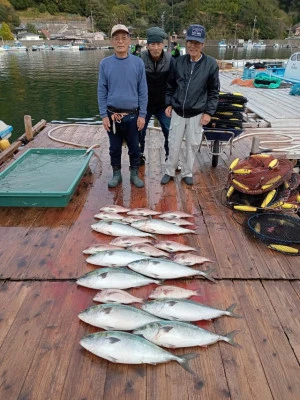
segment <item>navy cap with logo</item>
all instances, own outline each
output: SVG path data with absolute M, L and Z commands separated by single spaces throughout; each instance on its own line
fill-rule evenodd
M 196 25 L 191 25 L 188 29 L 186 39 L 188 41 L 197 41 L 201 43 L 204 43 L 206 34 L 206 32 L 205 28 L 201 25 L 198 25 L 194 24 Z

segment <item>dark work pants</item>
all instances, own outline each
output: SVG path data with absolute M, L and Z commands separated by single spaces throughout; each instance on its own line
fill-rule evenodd
M 157 118 L 161 126 L 162 131 L 164 135 L 165 140 L 164 142 L 165 154 L 167 158 L 169 154 L 168 140 L 170 124 L 171 118 L 167 117 L 165 114 L 165 109 L 160 109 L 159 111 L 153 112 L 147 111 L 147 113 L 145 121 L 145 125 L 143 129 L 139 134 L 140 138 L 140 153 L 143 154 L 144 152 L 145 144 L 146 130 L 149 122 L 153 114 L 156 118 Z
M 121 163 L 122 147 L 123 141 L 126 141 L 128 148 L 128 152 L 130 163 L 130 168 L 138 168 L 140 164 L 139 158 L 140 154 L 139 143 L 139 132 L 137 126 L 137 114 L 130 114 L 123 117 L 120 123 L 115 122 L 116 132 L 117 133 L 113 133 L 113 123 L 111 119 L 112 113 L 108 112 L 108 115 L 110 119 L 111 129 L 108 133 L 109 137 L 110 145 L 109 152 L 111 159 L 111 167 L 121 167 Z

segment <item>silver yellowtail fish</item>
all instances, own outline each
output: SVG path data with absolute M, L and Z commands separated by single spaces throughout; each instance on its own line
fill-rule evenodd
M 199 355 L 194 353 L 181 355 L 175 355 L 159 347 L 145 339 L 130 333 L 118 331 L 108 331 L 104 332 L 98 332 L 84 337 L 80 342 L 81 346 L 87 350 L 100 357 L 115 363 L 128 364 L 156 364 L 165 363 L 171 361 L 176 361 L 186 370 L 192 374 L 195 375 L 195 374 L 188 365 L 188 361 L 198 356 Z
M 195 225 L 193 223 L 181 218 L 174 218 L 170 219 L 168 218 L 163 219 L 167 222 L 180 226 L 181 226 L 191 225 L 189 226 Z
M 136 244 L 143 243 L 152 243 L 154 239 L 150 239 L 149 237 L 127 236 L 121 236 L 123 237 L 118 237 L 114 239 L 109 243 L 112 245 L 119 246 L 125 248 Z
M 91 226 L 92 229 L 100 233 L 113 236 L 136 236 L 143 237 L 148 236 L 152 237 L 154 236 L 150 234 L 139 230 L 134 227 L 118 222 L 112 221 L 104 221 L 102 220 L 92 225 Z
M 209 275 L 215 270 L 211 269 L 204 271 L 200 271 L 169 260 L 157 258 L 150 258 L 134 261 L 128 264 L 129 268 L 144 275 L 154 278 L 161 279 L 175 279 L 184 277 L 197 276 L 202 276 L 214 282 L 216 281 Z
M 173 261 L 181 264 L 189 266 L 197 264 L 202 264 L 206 262 L 212 263 L 214 261 L 205 257 L 195 254 L 187 253 L 189 254 L 178 254 L 173 257 Z
M 91 325 L 107 330 L 122 330 L 127 331 L 136 329 L 148 323 L 156 321 L 160 319 L 151 314 L 137 308 L 131 306 L 113 303 L 95 305 L 83 311 L 78 314 L 79 319 Z
M 98 290 L 103 289 L 127 289 L 133 287 L 138 287 L 147 285 L 152 283 L 161 284 L 161 281 L 152 279 L 148 277 L 142 275 L 128 269 L 128 268 L 123 267 L 121 268 L 101 268 L 90 272 L 84 275 L 77 280 L 77 284 L 83 286 Z
M 193 217 L 193 215 L 180 211 L 170 211 L 160 214 L 159 218 L 168 218 L 166 219 L 175 218 L 189 218 Z
M 242 347 L 234 341 L 234 336 L 241 331 L 236 330 L 222 336 L 186 322 L 172 321 L 157 321 L 155 322 L 149 323 L 139 328 L 135 329 L 133 333 L 141 336 L 157 345 L 169 348 L 177 348 L 199 346 L 206 346 L 211 345 L 219 341 L 224 341 L 236 347 Z
M 126 304 L 137 303 L 141 303 L 145 302 L 145 299 L 137 297 L 136 297 L 125 291 L 121 289 L 104 289 L 99 292 L 96 295 L 93 299 L 94 301 L 104 303 L 117 303 Z
M 242 318 L 239 315 L 234 313 L 233 311 L 236 305 L 234 304 L 225 310 L 215 308 L 196 302 L 190 300 L 172 299 L 161 299 L 148 302 L 142 305 L 142 309 L 152 314 L 164 319 L 172 320 L 185 321 L 187 322 L 203 320 L 210 320 L 226 315 L 231 317 Z
M 130 215 L 135 216 L 149 216 L 161 214 L 161 212 L 160 212 L 146 208 L 136 208 L 131 210 L 126 214 Z
M 109 267 L 118 267 L 127 266 L 131 262 L 147 258 L 148 257 L 140 253 L 136 253 L 132 251 L 128 251 L 123 249 L 121 250 L 110 250 L 98 252 L 96 254 L 92 255 L 86 259 L 87 262 L 94 265 Z
M 122 247 L 115 246 L 110 244 L 94 244 L 87 248 L 88 249 L 83 250 L 83 254 L 87 254 L 89 255 L 94 254 L 101 251 L 112 250 L 122 250 Z
M 127 248 L 127 250 L 143 254 L 150 257 L 170 257 L 170 255 L 166 252 L 155 247 L 149 244 L 141 243 L 134 245 Z
M 153 233 L 158 234 L 163 234 L 172 235 L 188 233 L 195 233 L 195 231 L 193 230 L 188 229 L 170 223 L 163 220 L 155 219 L 148 219 L 144 221 L 137 221 L 132 223 L 131 226 L 145 232 Z
M 120 213 L 124 213 L 130 211 L 130 209 L 122 206 L 116 205 L 108 205 L 101 208 L 100 207 L 100 211 L 109 212 Z
M 154 242 L 154 246 L 162 250 L 165 250 L 169 252 L 175 252 L 182 251 L 180 252 L 187 251 L 197 251 L 198 249 L 183 244 L 178 242 L 172 241 L 159 241 L 155 243 Z
M 146 220 L 147 218 L 148 217 L 138 216 L 127 216 L 125 217 L 124 217 L 122 221 L 125 223 L 131 224 L 133 222 L 141 220 Z
M 149 297 L 150 299 L 171 298 L 182 299 L 186 299 L 192 296 L 197 296 L 201 295 L 201 290 L 192 290 L 186 289 L 176 286 L 169 286 L 165 285 L 163 286 L 157 287 L 154 291 L 150 293 Z
M 109 212 L 105 212 L 103 211 L 99 213 L 94 215 L 94 218 L 104 220 L 123 220 L 123 216 L 117 213 Z

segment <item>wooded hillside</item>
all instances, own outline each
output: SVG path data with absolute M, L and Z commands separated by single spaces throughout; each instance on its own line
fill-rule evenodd
M 109 0 L 11 0 L 11 4 L 16 11 L 33 10 L 36 17 L 43 17 L 43 14 L 59 15 L 59 13 L 66 13 L 84 16 L 93 16 L 95 29 L 103 31 L 107 33 L 114 24 L 121 22 L 133 27 L 135 35 L 144 36 L 147 28 L 155 25 L 163 27 L 167 32 L 175 32 L 180 35 L 191 23 L 202 23 L 207 29 L 209 39 L 231 38 L 235 35 L 241 38 L 247 39 L 252 37 L 252 30 L 255 38 L 266 39 L 280 39 L 286 37 L 291 27 L 300 22 L 300 0 L 244 0 L 125 0 L 121 1 Z M 11 26 L 14 22 L 12 17 L 8 11 L 10 3 L 6 0 L 0 0 L 0 21 L 8 22 Z M 9 15 L 9 20 L 5 19 Z

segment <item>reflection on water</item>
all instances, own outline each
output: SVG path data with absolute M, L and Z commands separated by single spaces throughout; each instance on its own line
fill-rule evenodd
M 0 52 L 0 119 L 14 128 L 12 140 L 16 139 L 24 133 L 24 115 L 32 115 L 33 125 L 44 118 L 48 122 L 55 120 L 65 120 L 69 118 L 91 118 L 98 115 L 97 92 L 98 68 L 100 60 L 113 52 L 97 50 L 97 51 L 60 52 L 50 51 L 12 53 Z M 283 48 L 276 49 L 268 48 L 261 50 L 253 48 L 251 52 L 242 48 L 220 50 L 217 46 L 214 47 L 205 47 L 204 51 L 218 59 L 226 60 L 267 58 L 272 59 L 284 59 L 290 57 L 291 49 Z

